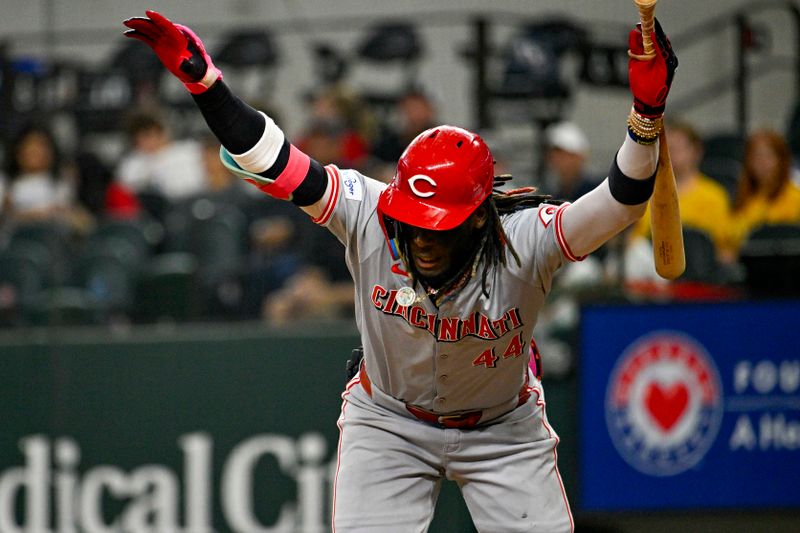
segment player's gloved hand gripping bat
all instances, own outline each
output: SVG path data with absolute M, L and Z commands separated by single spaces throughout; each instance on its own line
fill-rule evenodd
M 647 119 L 660 119 L 664 112 L 666 100 L 678 62 L 670 43 L 654 16 L 656 0 L 634 0 L 639 12 L 641 23 L 641 34 L 638 29 L 631 32 L 629 39 L 629 80 L 634 99 L 634 111 Z M 685 268 L 685 258 L 677 190 L 666 138 L 662 129 L 659 135 L 659 160 L 653 195 L 650 200 L 651 233 L 656 272 L 665 279 L 674 279 L 681 275 Z

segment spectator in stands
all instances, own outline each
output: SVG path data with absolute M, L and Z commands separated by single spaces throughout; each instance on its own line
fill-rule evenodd
M 259 315 L 268 322 L 281 323 L 289 319 L 309 319 L 342 315 L 342 299 L 352 307 L 354 290 L 350 275 L 346 269 L 341 245 L 330 232 L 321 232 L 298 210 L 290 204 L 270 199 L 264 200 L 263 195 L 258 202 L 261 215 L 250 225 L 251 249 L 245 282 L 245 316 L 252 317 Z M 297 145 L 310 156 L 345 167 L 358 168 L 367 162 L 367 139 L 360 128 L 366 120 L 356 108 L 360 105 L 358 99 L 349 91 L 340 86 L 333 86 L 317 93 L 312 101 L 311 114 Z M 303 242 L 306 253 L 298 252 L 296 242 Z
M 75 156 L 71 169 L 77 184 L 77 197 L 80 204 L 97 219 L 134 219 L 139 217 L 142 212 L 141 206 L 135 194 L 122 184 L 113 180 L 113 172 L 109 165 L 105 164 L 97 155 L 90 152 L 81 152 Z
M 274 320 L 280 322 L 285 317 L 284 312 L 290 309 L 297 313 L 294 318 L 317 318 L 330 311 L 336 310 L 346 312 L 348 307 L 336 307 L 342 303 L 349 303 L 352 309 L 354 292 L 352 280 L 347 269 L 341 244 L 329 232 L 323 232 L 290 203 L 266 197 L 255 203 L 254 218 L 249 226 L 249 249 L 247 263 L 244 267 L 243 284 L 244 288 L 243 315 L 247 318 L 256 318 L 260 316 L 269 321 Z M 320 294 L 304 294 L 306 290 L 312 288 Z M 313 301 L 320 305 L 316 307 L 309 305 Z
M 664 126 L 677 186 L 680 208 L 681 222 L 686 227 L 690 227 L 706 232 L 715 244 L 718 259 L 725 262 L 730 260 L 728 235 L 731 227 L 731 213 L 730 200 L 724 187 L 712 178 L 700 172 L 699 166 L 703 156 L 703 147 L 701 137 L 691 125 L 681 122 L 672 122 Z M 650 216 L 649 209 L 636 225 L 632 234 L 632 239 L 650 237 Z
M 303 151 L 313 158 L 318 158 L 344 167 L 359 168 L 367 161 L 369 141 L 373 128 L 371 116 L 355 93 L 340 84 L 322 89 L 313 96 L 310 108 L 311 112 L 297 145 Z
M 309 266 L 300 270 L 290 278 L 282 289 L 274 292 L 265 299 L 262 314 L 263 318 L 268 322 L 274 324 L 289 324 L 296 320 L 344 318 L 352 315 L 355 293 L 352 281 L 333 282 L 327 275 L 324 269 L 316 266 Z
M 419 133 L 438 124 L 436 108 L 430 97 L 420 89 L 411 89 L 402 95 L 396 104 L 394 113 L 389 122 L 383 125 L 371 149 L 372 154 L 378 159 L 394 166 L 405 148 Z
M 128 132 L 132 150 L 120 162 L 116 170 L 116 180 L 138 194 L 148 192 L 160 195 L 169 202 L 177 202 L 206 189 L 200 144 L 192 140 L 175 141 L 167 129 L 161 113 L 157 110 L 139 110 L 131 116 L 128 125 Z
M 330 161 L 341 167 L 359 167 L 364 161 L 367 154 L 361 141 L 353 132 L 349 131 L 338 122 L 319 119 L 313 119 L 305 128 L 302 135 L 302 149 L 313 158 L 326 158 L 321 160 Z
M 572 202 L 597 186 L 599 180 L 591 176 L 587 168 L 587 164 L 590 151 L 590 144 L 584 133 L 577 124 L 565 121 L 554 124 L 545 131 L 547 147 L 545 154 L 545 175 L 541 180 L 545 188 L 554 198 Z
M 71 230 L 81 233 L 91 231 L 92 219 L 88 212 L 75 202 L 76 195 L 75 184 L 69 180 L 63 171 L 60 155 L 55 138 L 47 126 L 36 124 L 30 124 L 22 128 L 10 144 L 7 160 L 7 173 L 9 181 L 6 200 L 10 218 L 17 224 L 32 223 L 44 221 L 61 222 Z
M 220 145 L 218 140 L 214 137 L 209 135 L 204 137 L 201 142 L 201 152 L 204 182 L 204 195 L 222 204 L 230 205 L 240 208 L 243 212 L 247 212 L 251 205 L 263 196 L 259 191 L 242 180 L 234 176 L 223 164 L 219 155 Z
M 775 131 L 765 129 L 753 132 L 746 141 L 742 175 L 739 181 L 734 206 L 733 232 L 731 236 L 733 249 L 737 250 L 752 230 L 761 225 L 768 224 L 800 223 L 800 187 L 791 180 L 792 156 L 787 143 L 783 136 Z
M 342 167 L 363 169 L 368 162 L 368 150 L 372 119 L 371 113 L 365 112 L 365 106 L 351 90 L 342 85 L 335 85 L 321 89 L 313 98 L 310 116 L 297 146 L 311 157 L 319 161 L 327 161 Z M 297 234 L 302 238 L 308 253 L 305 260 L 324 271 L 324 278 L 334 283 L 343 280 L 348 282 L 352 279 L 346 268 L 342 268 L 344 255 L 341 243 L 329 232 L 319 232 L 310 222 L 306 216 L 295 221 Z
M 299 234 L 296 221 L 289 216 L 277 214 L 256 220 L 250 226 L 250 249 L 243 279 L 243 314 L 245 318 L 257 318 L 261 315 L 265 300 L 269 295 L 278 290 L 305 265 L 304 258 L 297 245 Z

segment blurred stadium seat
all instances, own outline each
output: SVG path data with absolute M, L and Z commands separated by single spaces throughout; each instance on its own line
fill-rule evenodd
M 686 263 L 686 268 L 680 279 L 684 281 L 691 281 L 707 283 L 721 283 L 719 264 L 716 257 L 716 248 L 710 235 L 702 230 L 690 227 L 683 227 L 683 234 Z
M 279 53 L 270 32 L 264 29 L 246 29 L 232 32 L 225 36 L 222 43 L 214 54 L 215 62 L 236 67 L 265 66 L 271 66 L 277 63 L 279 57 Z
M 8 247 L 13 249 L 21 245 L 26 248 L 28 243 L 35 243 L 40 245 L 40 255 L 43 253 L 48 255 L 46 262 L 46 275 L 49 282 L 57 285 L 69 277 L 70 260 L 75 250 L 73 236 L 68 226 L 50 221 L 46 222 L 34 222 L 17 225 L 12 231 Z
M 741 249 L 740 260 L 745 267 L 747 287 L 757 296 L 773 296 L 784 297 L 800 295 L 800 225 L 777 224 L 760 226 L 751 232 Z
M 136 320 L 144 322 L 156 322 L 165 320 L 184 321 L 198 318 L 202 314 L 201 299 L 198 283 L 199 264 L 196 258 L 189 253 L 174 252 L 155 255 L 144 270 L 137 285 L 134 316 Z
M 92 325 L 100 323 L 103 317 L 102 310 L 98 308 L 92 295 L 88 290 L 78 287 L 63 286 L 47 289 L 42 295 L 41 300 L 35 308 L 30 310 L 32 315 L 32 324 L 44 326 L 69 326 Z
M 117 314 L 128 315 L 131 311 L 133 306 L 137 279 L 143 266 L 144 259 L 130 241 L 117 237 L 111 237 L 88 243 L 77 263 L 73 273 L 73 284 L 88 291 L 96 307 L 106 315 L 109 319 Z
M 163 238 L 164 230 L 160 223 L 153 220 L 110 219 L 101 222 L 88 238 L 87 248 L 107 248 L 114 251 L 114 245 L 122 241 L 129 243 L 119 252 L 131 254 L 125 260 L 140 262 L 144 261 L 156 251 Z
M 172 205 L 169 199 L 159 192 L 150 190 L 136 192 L 136 196 L 145 212 L 150 216 L 159 222 L 163 223 L 167 214 L 171 210 Z
M 569 19 L 556 18 L 524 26 L 520 32 L 510 40 L 503 55 L 504 71 L 501 84 L 495 91 L 495 96 L 502 98 L 534 98 L 560 100 L 569 98 L 572 91 L 570 80 L 566 79 L 560 62 L 569 51 L 582 52 L 586 42 L 586 33 L 584 29 Z
M 699 166 L 701 172 L 722 185 L 726 190 L 730 199 L 733 200 L 736 196 L 737 187 L 742 167 L 741 161 L 732 157 L 721 155 L 706 155 Z
M 199 197 L 184 204 L 170 213 L 166 221 L 166 251 L 190 253 L 198 262 L 198 281 L 205 303 L 206 310 L 214 316 L 236 314 L 240 306 L 241 294 L 241 280 L 248 250 L 248 219 L 241 210 L 234 206 L 215 202 L 205 197 Z
M 731 199 L 735 199 L 739 176 L 741 172 L 744 155 L 745 140 L 740 134 L 731 132 L 716 132 L 703 137 L 703 157 L 699 167 L 702 172 L 720 183 L 727 191 Z
M 45 246 L 36 242 L 17 242 L 13 248 L 9 248 L 0 254 L 0 322 L 4 325 L 19 325 L 28 323 L 31 317 L 30 311 L 34 309 L 39 305 L 44 290 L 48 287 L 49 255 Z
M 742 162 L 744 155 L 745 140 L 740 134 L 732 132 L 718 132 L 704 136 L 703 141 L 704 153 L 705 157 L 722 157 L 729 158 Z

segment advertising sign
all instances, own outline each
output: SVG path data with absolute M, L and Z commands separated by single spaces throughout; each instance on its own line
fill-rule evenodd
M 704 508 L 774 508 L 800 506 L 798 479 L 800 472 L 800 302 L 755 303 L 654 306 L 587 307 L 582 315 L 580 377 L 580 441 L 579 466 L 580 508 L 586 510 L 681 509 Z
M 321 533 L 330 531 L 332 485 L 337 463 L 338 419 L 345 382 L 345 359 L 360 341 L 352 325 L 279 332 L 224 324 L 181 327 L 178 331 L 135 330 L 121 339 L 103 332 L 53 334 L 52 338 L 5 342 L 0 337 L 0 421 L 0 533 Z M 452 482 L 443 489 L 430 532 L 474 531 L 463 500 Z

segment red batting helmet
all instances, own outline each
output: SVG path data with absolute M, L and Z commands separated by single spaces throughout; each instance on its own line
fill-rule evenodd
M 457 127 L 443 125 L 424 131 L 415 138 L 404 151 L 399 160 L 396 174 L 390 184 L 380 195 L 378 203 L 378 213 L 402 223 L 434 230 L 449 230 L 463 223 L 492 192 L 494 180 L 494 160 L 489 148 L 478 135 Z

